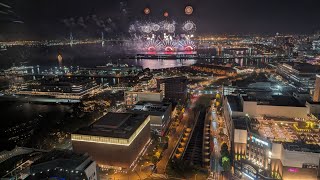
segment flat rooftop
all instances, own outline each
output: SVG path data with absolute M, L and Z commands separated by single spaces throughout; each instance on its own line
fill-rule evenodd
M 260 124 L 258 132 L 261 136 L 270 140 L 274 142 L 280 142 L 284 144 L 284 148 L 290 150 L 302 151 L 309 152 L 320 152 L 320 136 L 317 130 L 316 126 L 311 125 L 317 123 L 313 123 L 309 122 L 297 121 L 294 119 L 289 119 L 277 118 L 269 117 L 271 118 L 256 117 Z
M 305 105 L 300 103 L 297 99 L 292 96 L 274 95 L 270 96 L 272 97 L 268 97 L 258 96 L 249 95 L 247 96 L 242 96 L 243 100 L 246 101 L 256 101 L 258 105 L 264 105 L 281 106 L 287 106 L 300 107 L 304 107 Z
M 295 62 L 288 62 L 281 65 L 283 66 L 294 69 L 298 71 L 300 72 L 298 73 L 309 73 L 307 74 L 314 73 L 319 73 L 320 71 L 320 66 L 307 63 Z
M 89 158 L 89 155 L 85 154 L 79 154 L 69 150 L 54 150 L 52 151 L 47 153 L 37 160 L 32 164 L 32 167 L 34 167 L 38 165 L 42 167 L 40 168 L 47 169 L 53 169 L 57 167 L 59 168 L 70 169 L 75 169 L 78 167 L 85 161 Z
M 298 143 L 290 143 L 287 142 L 283 143 L 284 150 L 285 149 L 291 151 L 300 151 L 305 152 L 320 153 L 320 146 L 318 144 L 314 144 Z
M 234 128 L 237 129 L 248 130 L 249 128 L 250 123 L 250 119 L 248 117 L 244 116 L 240 117 L 238 117 L 231 119 L 233 120 Z
M 165 112 L 167 111 L 171 104 L 172 103 L 162 102 L 144 101 L 139 101 L 139 102 L 135 104 L 133 108 L 129 110 L 130 112 L 141 113 L 146 113 L 152 115 L 161 115 Z
M 162 92 L 161 90 L 153 89 L 144 90 L 140 89 L 136 89 L 138 90 L 126 91 L 124 92 L 127 94 L 138 94 L 149 93 L 152 94 L 150 93 L 157 94 L 158 94 Z
M 102 117 L 94 123 L 87 127 L 82 128 L 75 132 L 74 134 L 88 135 L 95 136 L 107 137 L 118 138 L 122 138 L 127 139 L 131 137 L 131 136 L 145 120 L 145 119 L 149 116 L 144 114 L 128 113 L 115 113 L 109 112 L 109 113 Z

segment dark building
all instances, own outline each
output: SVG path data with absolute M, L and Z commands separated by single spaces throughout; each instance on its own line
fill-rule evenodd
M 167 102 L 161 102 L 145 101 L 141 101 L 137 103 L 128 111 L 135 113 L 138 113 L 145 114 L 150 116 L 150 122 L 151 130 L 155 132 L 160 135 L 164 135 L 169 125 L 171 118 L 172 104 Z
M 72 151 L 66 150 L 54 150 L 44 155 L 33 163 L 30 168 L 30 175 L 25 179 L 29 180 L 50 179 L 63 179 L 84 180 L 97 180 L 96 163 L 91 159 L 89 155 L 85 154 L 79 154 Z
M 71 135 L 73 150 L 76 152 L 83 153 L 87 152 L 97 163 L 100 167 L 120 170 L 124 169 L 127 170 L 133 167 L 139 157 L 144 151 L 150 141 L 150 117 L 144 114 L 122 113 L 109 113 L 104 116 L 88 127 L 82 128 Z
M 178 76 L 180 77 L 174 77 L 159 79 L 157 79 L 157 86 L 158 90 L 160 90 L 164 92 L 164 99 L 174 101 L 176 102 L 181 101 L 185 101 L 185 100 L 187 97 L 187 88 L 188 80 L 187 78 L 183 76 Z

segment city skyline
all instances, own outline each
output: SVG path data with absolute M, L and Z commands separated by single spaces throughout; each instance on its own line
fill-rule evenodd
M 311 0 L 138 0 L 0 0 L 0 175 L 0 179 L 25 180 L 127 180 L 152 180 L 156 179 L 205 180 L 320 180 L 320 20 L 319 1 Z
M 229 33 L 234 34 L 241 33 L 245 34 L 256 33 L 261 34 L 290 33 L 311 33 L 319 30 L 320 26 L 317 20 L 320 18 L 320 12 L 316 10 L 320 3 L 315 0 L 300 1 L 296 0 L 283 0 L 279 1 L 275 0 L 261 1 L 249 0 L 235 1 L 237 0 L 217 1 L 218 0 L 211 1 L 207 0 L 197 1 L 192 0 L 188 1 L 171 1 L 167 0 L 159 2 L 155 0 L 145 1 L 140 0 L 136 1 L 127 1 L 124 7 L 127 12 L 128 19 L 139 18 L 146 18 L 164 19 L 163 14 L 166 10 L 169 14 L 168 19 L 185 18 L 184 9 L 187 5 L 193 6 L 194 10 L 192 15 L 186 17 L 197 20 L 199 34 L 220 34 Z M 27 36 L 35 38 L 50 38 L 61 37 L 67 34 L 70 28 L 66 27 L 63 20 L 73 18 L 77 21 L 80 17 L 84 18 L 94 14 L 99 18 L 106 19 L 111 18 L 119 29 L 122 25 L 118 18 L 121 13 L 120 2 L 114 0 L 106 2 L 100 1 L 54 1 L 38 2 L 34 0 L 22 1 L 24 2 L 10 1 L 3 1 L 3 4 L 7 5 L 11 8 L 1 6 L 1 26 L 0 35 L 11 35 L 12 39 Z M 151 13 L 146 16 L 143 12 L 143 8 L 149 8 Z M 81 26 L 73 29 L 85 29 Z M 14 14 L 5 10 L 4 8 L 14 12 Z

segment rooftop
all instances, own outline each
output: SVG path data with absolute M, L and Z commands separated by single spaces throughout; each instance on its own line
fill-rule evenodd
M 256 117 L 260 124 L 258 132 L 261 136 L 270 140 L 270 141 L 283 143 L 285 149 L 299 151 L 312 152 L 316 152 L 316 151 L 320 152 L 320 136 L 316 126 L 313 126 L 317 123 L 309 121 L 306 122 L 293 119 L 274 118 Z
M 137 113 L 141 112 L 150 114 L 151 115 L 161 115 L 165 112 L 166 112 L 169 107 L 170 107 L 171 103 L 163 102 L 144 101 L 143 101 L 139 101 L 141 102 L 136 103 L 132 109 L 130 109 L 131 112 L 135 112 Z
M 294 69 L 300 72 L 301 73 L 319 73 L 320 71 L 320 66 L 316 65 L 313 65 L 308 63 L 292 62 L 288 62 L 281 65 L 288 67 L 289 68 L 290 68 Z
M 49 77 L 51 78 L 46 78 L 35 81 L 36 82 L 41 84 L 39 85 L 54 86 L 65 86 L 80 85 L 84 85 L 88 83 L 92 82 L 92 80 L 85 78 L 56 78 Z
M 283 143 L 284 150 L 285 149 L 286 149 L 290 151 L 300 151 L 307 152 L 320 153 L 320 146 L 317 144 L 313 144 L 299 143 L 295 143 L 285 142 L 287 143 Z
M 72 151 L 66 150 L 54 150 L 46 154 L 37 160 L 31 165 L 34 169 L 36 165 L 37 166 L 41 167 L 41 169 L 53 169 L 59 167 L 57 168 L 70 169 L 75 169 L 80 166 L 80 165 L 90 157 L 86 154 L 79 154 Z
M 132 134 L 136 131 L 141 124 L 143 124 L 148 115 L 143 114 L 127 113 L 113 113 L 109 112 L 109 113 L 102 117 L 94 123 L 87 127 L 79 129 L 78 131 L 73 134 L 75 134 L 88 135 L 106 137 L 118 138 L 122 138 L 126 139 L 130 138 Z
M 234 128 L 237 129 L 248 130 L 249 126 L 250 120 L 247 116 L 240 116 L 242 117 L 233 118 L 232 121 L 233 119 Z
M 281 106 L 287 106 L 300 107 L 304 107 L 305 105 L 300 103 L 297 99 L 292 96 L 276 95 L 272 95 L 271 97 L 257 96 L 251 95 L 247 95 L 249 96 L 242 96 L 243 100 L 246 101 L 256 101 L 258 105 L 264 105 Z

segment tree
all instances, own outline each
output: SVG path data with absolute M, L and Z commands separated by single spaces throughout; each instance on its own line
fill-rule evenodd
M 223 156 L 222 159 L 222 166 L 225 172 L 226 170 L 226 172 L 230 171 L 231 167 L 230 160 L 227 156 Z
M 222 157 L 225 156 L 229 158 L 230 154 L 229 155 L 228 147 L 226 143 L 223 143 L 221 147 L 221 148 L 220 152 Z

